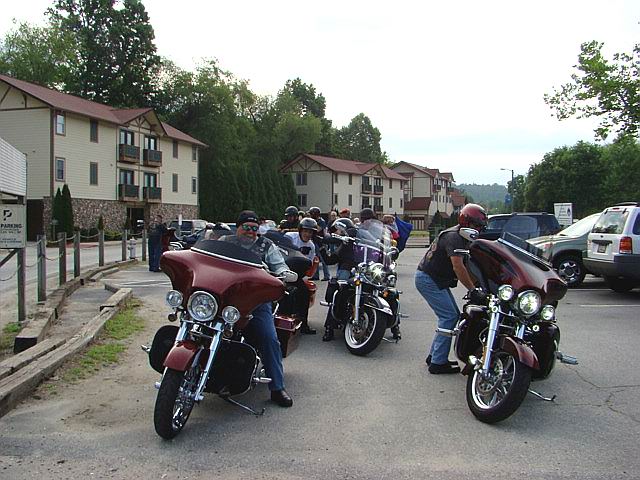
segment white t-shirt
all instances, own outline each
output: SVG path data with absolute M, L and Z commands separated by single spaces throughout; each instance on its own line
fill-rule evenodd
M 304 242 L 301 238 L 298 232 L 287 232 L 285 235 L 289 238 L 291 238 L 293 244 L 298 248 L 303 247 L 310 247 L 309 253 L 305 255 L 312 261 L 315 255 L 315 247 L 314 243 L 310 240 L 311 241 Z

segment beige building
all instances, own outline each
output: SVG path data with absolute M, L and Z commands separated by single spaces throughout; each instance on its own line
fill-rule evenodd
M 0 136 L 27 155 L 27 209 L 29 238 L 48 230 L 51 220 L 51 202 L 57 190 L 67 183 L 72 196 L 75 224 L 82 228 L 96 227 L 99 216 L 103 216 L 106 229 L 119 230 L 129 221 L 133 226 L 138 219 L 148 219 L 159 212 L 168 220 L 181 214 L 186 218 L 198 218 L 198 165 L 199 151 L 205 144 L 159 120 L 152 108 L 117 109 L 0 74 Z
M 452 197 L 454 179 L 451 172 L 441 172 L 437 169 L 431 169 L 407 162 L 400 162 L 393 166 L 393 170 L 408 178 L 404 188 L 405 212 L 405 219 L 413 224 L 416 229 L 421 230 L 426 229 L 437 211 L 443 218 L 450 218 L 454 211 L 454 205 Z
M 313 206 L 319 207 L 323 213 L 348 207 L 357 217 L 362 208 L 369 207 L 379 214 L 403 214 L 404 210 L 403 188 L 406 177 L 382 165 L 307 154 L 302 154 L 281 168 L 282 173 L 291 175 L 297 192 L 298 207 L 305 210 Z

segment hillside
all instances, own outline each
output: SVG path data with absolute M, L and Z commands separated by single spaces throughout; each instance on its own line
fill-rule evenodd
M 464 192 L 472 198 L 474 202 L 486 205 L 492 204 L 496 202 L 504 202 L 507 191 L 506 186 L 495 183 L 491 185 L 483 184 L 482 185 L 476 184 L 457 184 L 457 188 Z

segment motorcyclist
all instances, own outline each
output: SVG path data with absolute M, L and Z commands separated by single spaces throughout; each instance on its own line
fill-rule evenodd
M 338 280 L 348 280 L 351 275 L 351 271 L 356 265 L 352 243 L 344 243 L 338 240 L 339 244 L 338 248 L 332 252 L 327 249 L 325 245 L 320 248 L 320 254 L 328 265 L 338 264 L 337 278 L 331 280 L 327 287 L 328 296 L 326 293 L 325 297 L 331 296 L 331 291 L 335 291 Z M 357 233 L 357 229 L 353 223 L 349 218 L 338 218 L 333 224 L 331 228 L 332 232 L 341 236 L 356 237 Z M 335 324 L 330 308 L 325 322 L 325 331 L 322 340 L 327 341 L 333 340 Z M 325 244 L 331 242 L 329 239 L 325 239 Z
M 158 214 L 154 217 L 153 223 L 150 226 L 148 238 L 149 262 L 149 271 L 156 272 L 160 272 L 160 258 L 163 252 L 163 237 L 167 236 L 169 232 L 166 225 L 164 224 L 162 215 Z
M 278 227 L 280 231 L 287 232 L 296 232 L 298 229 L 299 220 L 298 213 L 298 208 L 295 206 L 288 206 L 285 210 L 284 214 L 285 218 L 281 221 Z
M 460 313 L 450 289 L 456 286 L 459 279 L 470 291 L 475 292 L 475 281 L 464 264 L 462 254 L 456 251 L 467 248 L 468 243 L 459 233 L 461 227 L 469 227 L 481 231 L 486 227 L 487 217 L 484 208 L 476 204 L 466 204 L 460 212 L 458 225 L 442 231 L 431 245 L 418 266 L 415 277 L 416 288 L 436 314 L 438 327 L 444 329 L 452 330 L 455 326 Z M 451 337 L 436 333 L 426 360 L 430 373 L 435 374 L 456 373 L 460 371 L 457 362 L 449 362 L 448 357 L 451 344 Z
M 299 225 L 298 232 L 286 232 L 286 237 L 290 238 L 293 244 L 308 258 L 313 261 L 316 255 L 315 245 L 312 240 L 313 236 L 317 233 L 318 225 L 316 221 L 312 218 L 307 217 L 302 219 Z M 289 299 L 295 312 L 302 321 L 301 331 L 305 334 L 316 334 L 316 329 L 310 328 L 308 324 L 308 318 L 309 302 L 310 298 L 308 289 L 300 276 L 295 284 L 295 291 L 291 294 Z
M 271 400 L 282 407 L 290 407 L 294 402 L 284 388 L 284 376 L 281 349 L 275 328 L 272 313 L 271 303 L 267 302 L 260 305 L 251 312 L 253 317 L 245 330 L 248 336 L 254 337 L 258 340 L 262 360 L 267 374 L 272 380 L 268 385 L 271 392 Z M 258 218 L 255 212 L 249 210 L 245 210 L 240 213 L 236 223 L 237 231 L 235 235 L 222 236 L 220 240 L 230 242 L 252 251 L 261 257 L 262 261 L 266 263 L 272 273 L 279 274 L 289 269 L 288 268 L 280 252 L 273 242 L 265 237 L 257 237 L 259 227 Z
M 321 216 L 321 211 L 319 207 L 311 207 L 309 210 L 309 216 L 318 223 L 317 231 L 314 235 L 313 240 L 317 250 L 319 249 L 327 230 L 327 223 Z M 330 278 L 330 273 L 327 265 L 321 256 L 320 259 L 323 272 L 323 281 L 328 281 Z M 319 280 L 319 271 L 317 270 L 312 280 Z

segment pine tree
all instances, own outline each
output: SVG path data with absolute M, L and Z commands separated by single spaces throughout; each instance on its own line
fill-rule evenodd
M 70 191 L 68 185 L 64 184 L 61 195 L 61 217 L 58 232 L 66 232 L 69 238 L 73 236 L 74 232 L 74 220 L 72 202 Z

